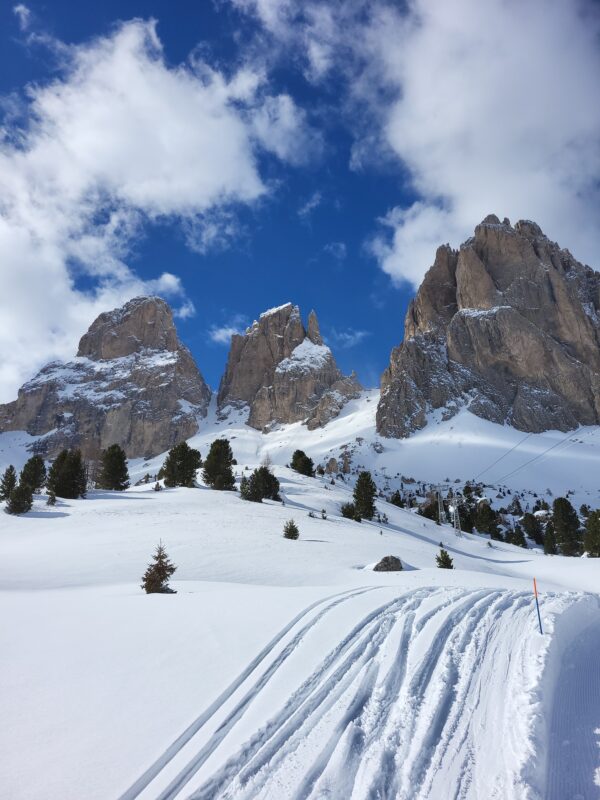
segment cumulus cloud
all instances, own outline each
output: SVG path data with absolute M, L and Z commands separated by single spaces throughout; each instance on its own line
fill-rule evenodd
M 154 292 L 179 302 L 178 315 L 185 318 L 195 311 L 177 278 L 167 273 L 152 281 L 142 281 L 125 261 L 148 224 L 161 220 L 181 224 L 191 247 L 202 251 L 235 235 L 235 207 L 253 203 L 268 192 L 259 172 L 259 154 L 268 152 L 283 160 L 299 161 L 298 143 L 310 138 L 303 116 L 288 97 L 271 97 L 263 72 L 247 66 L 228 76 L 196 58 L 177 66 L 167 65 L 153 21 L 134 20 L 117 27 L 111 35 L 71 47 L 46 38 L 60 64 L 57 78 L 27 88 L 24 114 L 5 114 L 0 131 L 0 261 L 3 279 L 0 297 L 0 400 L 11 399 L 24 378 L 48 358 L 72 356 L 78 337 L 97 314 L 139 293 Z M 272 132 L 264 131 L 266 117 L 274 123 Z
M 234 314 L 224 325 L 213 325 L 209 330 L 209 339 L 213 342 L 217 344 L 229 345 L 232 336 L 236 334 L 240 334 L 244 332 L 248 324 L 248 320 L 244 315 L 238 314 Z
M 300 6 L 285 0 L 236 0 L 260 18 L 266 29 L 303 52 L 304 63 L 311 64 L 313 47 L 324 47 L 322 75 L 330 82 L 333 68 L 344 83 L 343 101 L 356 139 L 352 153 L 352 167 L 366 169 L 373 154 L 395 157 L 407 176 L 406 191 L 415 201 L 389 210 L 371 247 L 383 269 L 397 281 L 418 284 L 441 242 L 458 245 L 489 212 L 503 217 L 536 219 L 546 233 L 596 268 L 600 267 L 600 229 L 597 223 L 600 197 L 600 8 L 590 0 L 459 0 L 411 0 L 406 5 L 379 0 L 335 3 L 312 0 Z M 319 14 L 326 20 L 333 15 L 335 24 L 313 25 Z

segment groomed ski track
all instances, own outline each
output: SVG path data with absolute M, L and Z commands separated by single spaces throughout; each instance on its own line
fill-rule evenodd
M 329 596 L 309 606 L 279 632 L 229 687 L 188 727 L 122 795 L 121 800 L 193 798 L 197 800 L 295 800 L 331 798 L 337 800 L 402 800 L 466 798 L 540 798 L 546 795 L 544 771 L 529 768 L 546 744 L 537 742 L 539 683 L 551 637 L 537 633 L 531 593 L 503 590 L 451 588 L 422 588 L 396 595 L 390 589 L 365 587 Z M 581 596 L 565 595 L 545 598 L 548 620 L 579 603 Z M 554 779 L 549 773 L 549 791 Z

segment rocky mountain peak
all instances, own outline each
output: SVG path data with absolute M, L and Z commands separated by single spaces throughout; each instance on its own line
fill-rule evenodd
M 198 419 L 206 415 L 211 393 L 188 350 L 178 339 L 170 307 L 161 298 L 139 297 L 114 310 L 100 315 L 81 339 L 77 356 L 71 361 L 50 363 L 19 390 L 17 400 L 0 407 L 0 431 L 23 430 L 35 437 L 34 448 L 44 455 L 53 456 L 64 447 L 80 447 L 86 456 L 95 457 L 101 449 L 115 443 L 122 446 L 129 457 L 154 455 L 191 436 L 198 430 Z
M 77 356 L 97 360 L 104 360 L 123 357 L 147 348 L 155 350 L 176 351 L 180 346 L 170 307 L 165 301 L 157 297 L 136 297 L 123 306 L 112 311 L 100 314 L 80 340 Z
M 233 335 L 226 370 L 219 387 L 218 406 L 222 413 L 229 407 L 248 407 L 248 424 L 259 429 L 267 429 L 274 424 L 304 421 L 310 428 L 323 425 L 338 413 L 347 400 L 358 395 L 361 388 L 354 377 L 344 377 L 339 370 L 329 348 L 323 342 L 314 310 L 309 316 L 307 328 L 304 327 L 298 306 L 287 303 L 262 313 L 244 335 Z
M 405 436 L 426 424 L 428 412 L 441 408 L 447 417 L 466 404 L 472 412 L 497 422 L 506 422 L 525 431 L 568 430 L 583 424 L 596 424 L 600 419 L 600 274 L 576 261 L 571 254 L 549 239 L 534 221 L 520 221 L 513 225 L 490 214 L 475 228 L 474 235 L 456 251 L 446 245 L 439 247 L 435 258 L 406 314 L 403 343 L 393 350 L 389 367 L 382 379 L 382 392 L 378 413 L 378 431 L 386 436 Z

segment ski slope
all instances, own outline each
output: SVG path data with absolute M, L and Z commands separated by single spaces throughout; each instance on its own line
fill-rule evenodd
M 392 490 L 408 475 L 428 481 L 472 477 L 498 459 L 498 473 L 553 449 L 504 484 L 563 495 L 570 487 L 573 501 L 598 505 L 596 431 L 528 437 L 520 449 L 524 434 L 462 414 L 398 443 L 379 439 L 374 432 L 375 393 L 366 393 L 325 429 L 310 432 L 298 424 L 262 434 L 244 425 L 242 412 L 219 420 L 214 408 L 192 443 L 205 455 L 215 436 L 227 435 L 237 460 L 237 478 L 268 456 L 280 481 L 283 503 L 246 504 L 237 494 L 199 488 L 152 491 L 152 482 L 121 493 L 94 491 L 85 499 L 46 506 L 44 496 L 36 497 L 33 511 L 21 518 L 0 514 L 0 708 L 0 797 L 15 800 L 80 800 L 181 798 L 378 800 L 440 798 L 527 800 L 600 797 L 600 606 L 600 560 L 553 557 L 468 533 L 462 535 L 377 499 L 387 524 L 341 519 L 339 506 L 350 499 L 353 475 L 344 481 L 300 476 L 285 466 L 298 446 L 323 463 L 349 449 L 353 467 L 372 469 L 381 488 Z M 171 596 L 145 596 L 139 580 L 159 539 L 177 566 Z M 24 433 L 0 436 L 0 456 L 18 466 L 26 456 Z M 157 471 L 165 457 L 130 464 L 133 481 Z M 372 568 L 386 554 L 402 558 L 401 573 L 375 573 Z M 540 586 L 543 634 L 538 629 L 531 584 L 534 575 Z M 282 538 L 283 523 L 292 517 L 300 527 L 300 539 L 293 543 Z M 440 543 L 452 554 L 454 571 L 434 567 Z

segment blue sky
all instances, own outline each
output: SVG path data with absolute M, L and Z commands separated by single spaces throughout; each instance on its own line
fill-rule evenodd
M 517 6 L 506 0 L 457 0 L 451 15 L 442 0 L 416 0 L 407 4 L 377 1 L 206 0 L 202 2 L 112 2 L 85 4 L 56 0 L 52 3 L 4 4 L 0 10 L 0 90 L 3 121 L 0 162 L 0 269 L 9 277 L 0 304 L 0 383 L 3 402 L 46 360 L 72 354 L 78 337 L 97 313 L 143 291 L 163 294 L 178 312 L 177 327 L 210 384 L 217 387 L 227 354 L 227 330 L 244 328 L 264 309 L 292 300 L 306 316 L 313 307 L 342 370 L 356 370 L 364 385 L 376 385 L 393 346 L 401 341 L 406 307 L 441 242 L 458 245 L 487 213 L 536 219 L 550 236 L 598 269 L 600 236 L 597 224 L 600 169 L 599 23 L 597 3 L 525 0 Z

